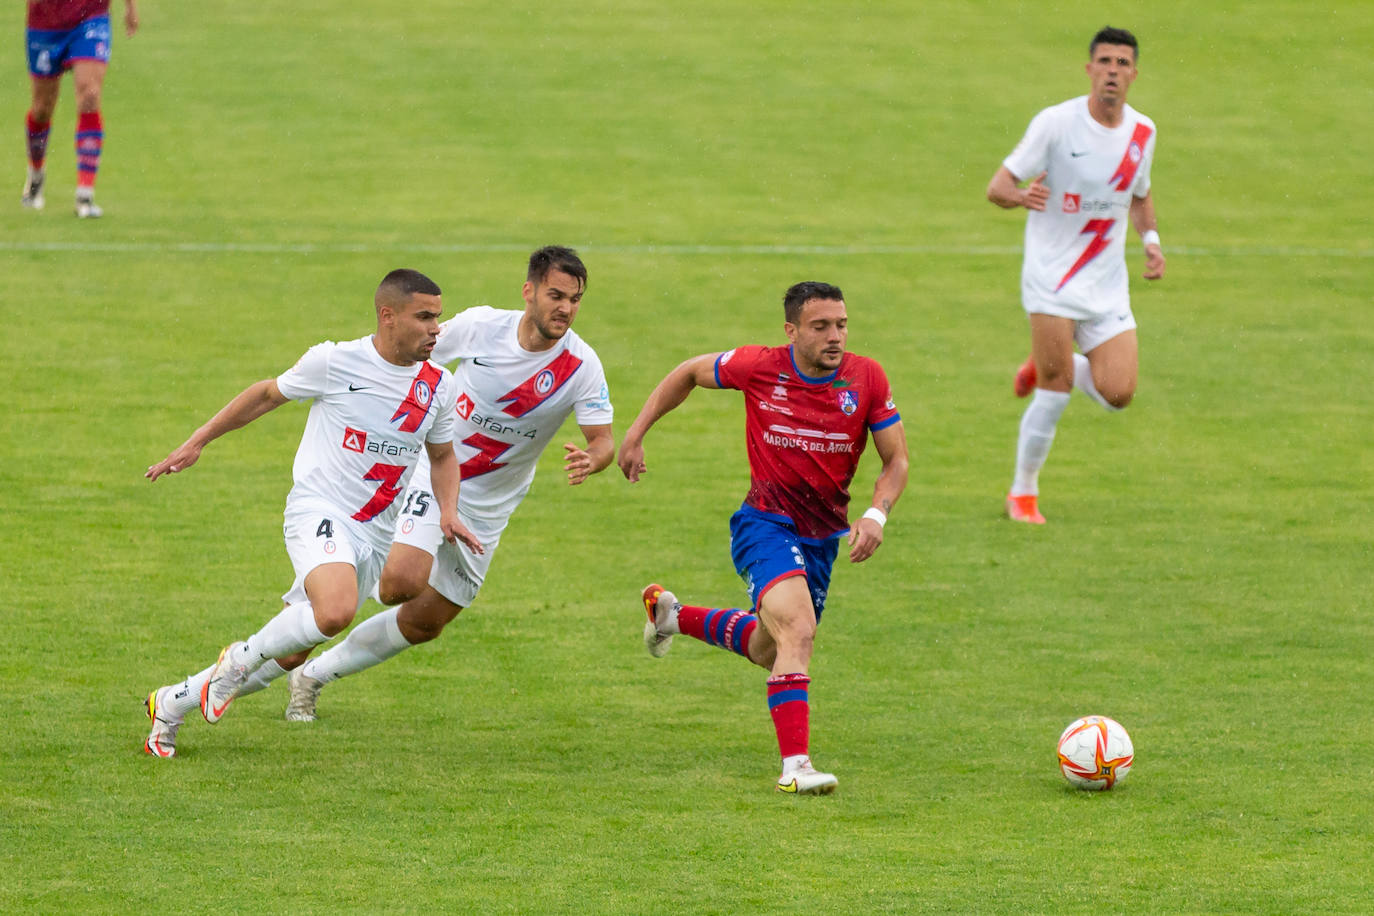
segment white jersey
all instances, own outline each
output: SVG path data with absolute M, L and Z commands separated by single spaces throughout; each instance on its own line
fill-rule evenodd
M 428 360 L 405 368 L 383 360 L 370 336 L 344 343 L 324 342 L 309 349 L 294 366 L 276 379 L 281 394 L 295 401 L 314 398 L 293 467 L 294 484 L 287 500 L 288 509 L 312 507 L 336 512 L 357 522 L 369 541 L 384 551 L 392 538 L 398 506 L 395 499 L 403 493 L 426 443 L 451 442 L 455 433 L 454 407 L 458 393 L 450 372 Z
M 1044 211 L 1028 212 L 1022 279 L 1023 302 L 1026 310 L 1085 320 L 1129 307 L 1128 275 L 1124 256 L 1131 198 L 1144 198 L 1150 190 L 1150 173 L 1156 139 L 1155 122 L 1124 104 L 1122 123 L 1114 129 L 1102 125 L 1089 114 L 1087 95 L 1044 109 L 1033 118 L 1024 137 L 1002 164 L 1021 182 L 1047 172 L 1044 182 L 1052 192 Z
M 484 531 L 499 533 L 532 485 L 538 457 L 571 413 L 582 426 L 611 425 L 614 415 L 602 366 L 594 350 L 570 329 L 551 350 L 527 352 L 517 341 L 517 328 L 523 312 L 474 306 L 442 324 L 432 359 L 445 363 L 460 358 L 453 372 L 457 385 L 455 449 L 461 463 L 460 507 L 464 515 L 484 523 Z M 430 489 L 428 460 L 423 459 L 412 486 Z

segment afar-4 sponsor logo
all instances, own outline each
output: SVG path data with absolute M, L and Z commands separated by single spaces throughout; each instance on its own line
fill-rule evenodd
M 409 454 L 418 454 L 421 449 L 417 446 L 410 446 L 394 443 L 384 438 L 372 437 L 365 431 L 346 426 L 341 444 L 343 449 L 360 454 L 372 454 L 393 457 Z

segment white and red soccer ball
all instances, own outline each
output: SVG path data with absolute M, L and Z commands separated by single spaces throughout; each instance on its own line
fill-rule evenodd
M 1074 720 L 1062 733 L 1058 742 L 1058 760 L 1061 771 L 1069 783 L 1080 789 L 1101 791 L 1112 788 L 1127 776 L 1133 763 L 1134 753 L 1132 741 L 1124 728 L 1112 718 L 1093 715 Z

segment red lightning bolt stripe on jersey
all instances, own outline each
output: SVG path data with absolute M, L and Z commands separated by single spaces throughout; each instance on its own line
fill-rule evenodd
M 1002 164 L 1018 179 L 1029 180 L 1045 172 L 1044 182 L 1051 192 L 1044 211 L 1029 211 L 1026 222 L 1025 249 L 1021 280 L 1022 302 L 1027 311 L 1085 321 L 1128 311 L 1130 302 L 1124 246 L 1132 200 L 1149 194 L 1151 165 L 1158 134 L 1153 121 L 1131 107 L 1123 104 L 1121 125 L 1107 128 L 1090 115 L 1086 95 L 1043 109 L 1032 120 L 1022 140 Z

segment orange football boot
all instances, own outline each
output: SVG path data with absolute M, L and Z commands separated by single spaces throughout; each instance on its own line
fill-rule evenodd
M 1038 498 L 1036 494 L 1026 494 L 1022 495 L 1007 495 L 1005 504 L 1007 514 L 1010 520 L 1041 525 L 1046 523 L 1044 516 L 1039 512 L 1037 504 Z
M 1037 378 L 1036 367 L 1032 357 L 1028 357 L 1026 361 L 1018 368 L 1014 380 L 1014 393 L 1016 397 L 1021 398 L 1028 396 L 1036 386 Z

